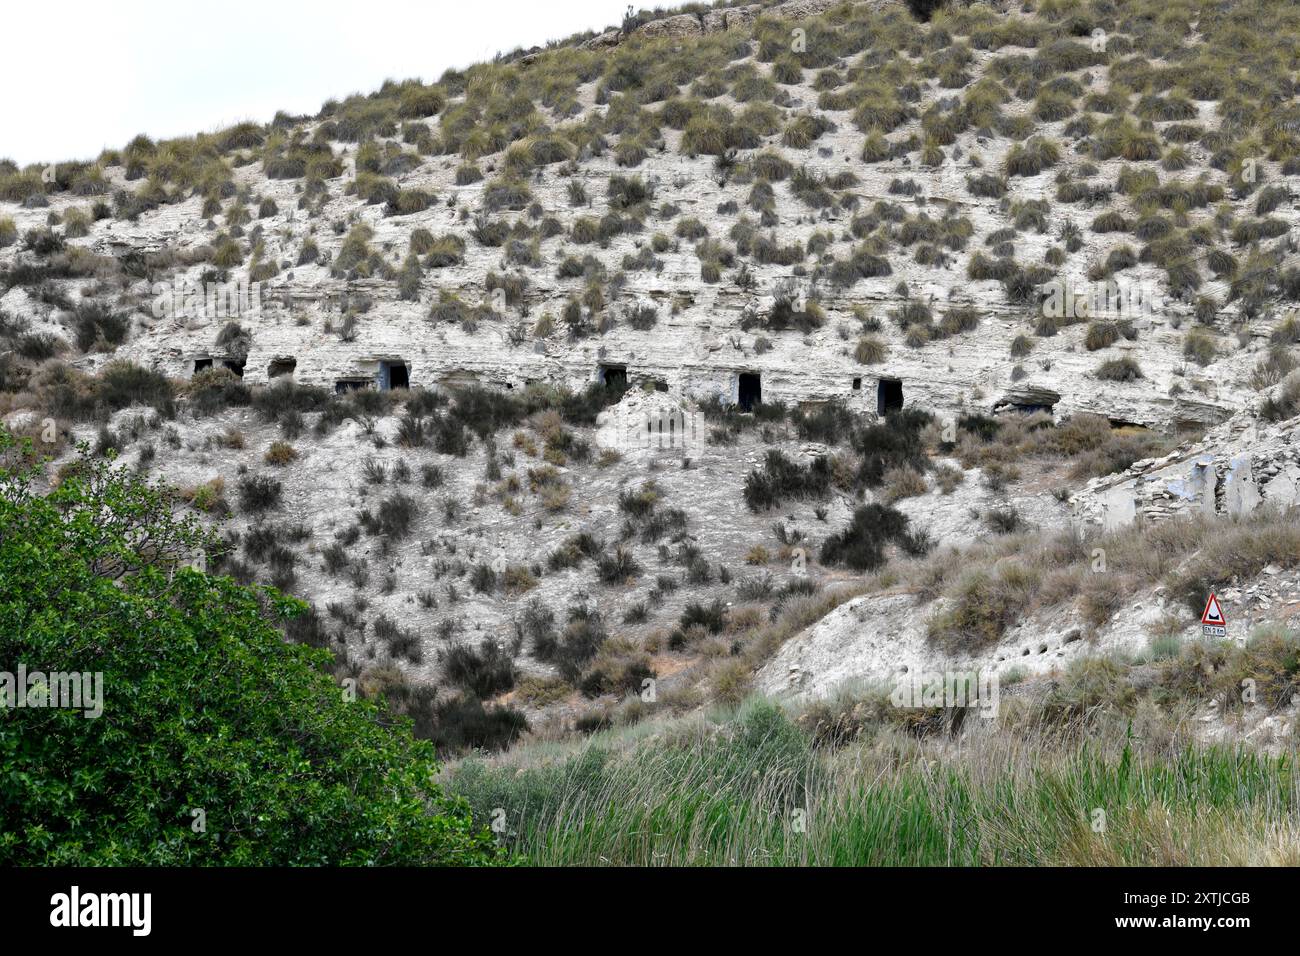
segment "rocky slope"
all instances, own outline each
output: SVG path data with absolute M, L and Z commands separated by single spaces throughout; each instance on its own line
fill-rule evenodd
M 808 692 L 944 659 L 927 635 L 932 607 L 902 595 L 853 599 L 764 661 L 763 623 L 813 590 L 864 586 L 858 570 L 819 558 L 864 503 L 890 504 L 942 546 L 979 544 L 1000 515 L 1043 532 L 1096 525 L 1111 531 L 1181 513 L 1236 515 L 1293 502 L 1300 479 L 1290 448 L 1300 271 L 1295 245 L 1297 11 L 1285 2 L 954 4 L 922 23 L 902 3 L 795 0 L 634 19 L 622 30 L 325 105 L 321 112 L 159 144 L 141 137 L 92 161 L 0 170 L 0 275 L 6 424 L 49 442 L 58 467 L 72 455 L 69 437 L 119 449 L 122 461 L 179 485 L 213 515 L 229 508 L 226 568 L 295 590 L 318 610 L 306 636 L 337 651 L 344 670 L 380 688 L 405 683 L 519 706 L 537 725 L 609 706 L 654 674 L 689 707 L 727 685 Z M 1066 603 L 1030 613 L 969 661 L 1053 663 L 1083 647 L 1127 646 L 1144 613 L 1164 614 L 1148 595 L 1118 612 L 1086 642 Z M 871 450 L 847 435 L 898 408 L 928 413 L 923 456 L 892 475 L 928 474 L 906 489 L 852 477 Z M 824 455 L 836 478 L 816 495 L 746 508 L 745 487 L 772 448 L 807 468 Z M 1116 429 L 1087 447 L 1116 450 L 1115 472 L 1073 469 L 1066 429 L 1086 420 Z M 982 441 L 1005 421 L 1028 449 L 1027 420 L 1057 443 L 990 466 Z M 594 642 L 577 670 L 566 673 L 536 628 Z M 503 398 L 487 426 L 454 396 L 475 385 Z M 447 678 L 462 646 L 484 649 L 461 684 Z M 106 389 L 127 363 L 165 378 Z M 842 407 L 856 424 L 826 431 L 810 417 Z M 280 485 L 269 508 L 252 507 L 256 480 Z M 405 508 L 400 535 L 385 521 Z

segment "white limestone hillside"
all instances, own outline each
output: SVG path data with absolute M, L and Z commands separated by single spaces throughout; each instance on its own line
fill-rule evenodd
M 1300 468 L 1292 442 L 1300 270 L 1294 184 L 1300 172 L 1300 12 L 1282 1 L 952 3 L 923 23 L 903 3 L 794 0 L 639 18 L 618 29 L 327 104 L 320 111 L 156 144 L 144 136 L 92 160 L 0 169 L 0 409 L 9 428 L 37 437 L 53 421 L 51 477 L 82 440 L 182 489 L 226 539 L 225 573 L 275 583 L 311 601 L 317 616 L 299 637 L 334 649 L 344 671 L 437 725 L 436 707 L 460 699 L 519 708 L 536 729 L 614 712 L 652 675 L 681 710 L 746 690 L 808 693 L 948 659 L 928 635 L 942 603 L 892 584 L 832 609 L 825 595 L 877 587 L 879 567 L 1015 534 L 1120 532 L 1177 517 L 1240 518 L 1295 502 Z M 1075 652 L 1138 647 L 1166 607 L 1149 581 L 1091 629 L 1064 599 L 1020 616 L 969 661 L 1054 666 Z M 907 530 L 857 530 L 880 554 L 846 562 L 835 541 L 871 505 L 903 515 Z M 764 500 L 752 486 L 775 475 L 772 450 L 800 471 Z M 257 482 L 280 489 L 257 506 Z

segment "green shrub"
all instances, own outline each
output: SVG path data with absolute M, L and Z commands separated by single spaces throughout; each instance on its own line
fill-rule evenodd
M 533 653 L 538 659 L 555 665 L 563 678 L 571 683 L 576 683 L 584 667 L 597 653 L 608 638 L 600 612 L 586 605 L 576 605 L 569 610 L 565 627 L 559 632 L 550 627 L 538 627 L 533 635 Z
M 518 675 L 513 659 L 497 642 L 490 638 L 484 638 L 477 649 L 465 644 L 458 644 L 440 654 L 445 679 L 453 685 L 469 691 L 479 698 L 489 698 L 510 690 L 515 686 Z
M 857 507 L 849 525 L 841 531 L 831 535 L 824 541 L 820 554 L 821 563 L 828 565 L 843 565 L 860 572 L 874 570 L 884 563 L 884 546 L 890 542 L 908 540 L 908 517 L 888 505 L 871 504 Z
M 244 475 L 240 480 L 238 488 L 241 507 L 246 512 L 257 515 L 278 507 L 282 495 L 283 487 L 281 482 L 267 475 L 257 474 Z
M 62 365 L 50 370 L 39 384 L 45 395 L 47 406 L 55 415 L 83 419 L 109 414 L 137 404 L 151 407 L 168 418 L 174 413 L 172 385 L 165 376 L 125 360 L 112 360 L 95 376 L 88 376 Z
M 329 653 L 286 640 L 275 623 L 303 614 L 301 603 L 186 569 L 171 572 L 212 542 L 195 524 L 172 518 L 170 495 L 106 465 L 87 462 L 46 498 L 34 492 L 22 475 L 0 475 L 0 601 L 7 617 L 0 648 L 5 660 L 40 661 L 46 668 L 102 675 L 103 717 L 91 720 L 74 708 L 9 709 L 0 726 L 0 748 L 8 755 L 0 795 L 5 822 L 0 861 L 9 866 L 482 864 L 495 859 L 489 836 L 475 828 L 464 805 L 445 799 L 432 780 L 437 770 L 433 750 L 366 700 L 349 702 L 328 673 Z M 206 813 L 206 829 L 192 827 L 199 809 Z
M 791 460 L 778 449 L 768 449 L 762 468 L 752 470 L 746 479 L 743 495 L 746 504 L 753 513 L 778 507 L 783 501 L 792 498 L 824 497 L 829 491 L 831 482 L 830 459 L 823 455 L 817 457 L 807 465 L 801 465 Z

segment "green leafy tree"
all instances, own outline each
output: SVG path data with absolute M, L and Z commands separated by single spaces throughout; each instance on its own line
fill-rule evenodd
M 54 490 L 42 493 L 26 452 L 0 431 L 0 671 L 103 673 L 102 717 L 67 708 L 0 706 L 0 865 L 470 865 L 499 859 L 489 834 L 474 825 L 465 804 L 446 797 L 432 779 L 438 768 L 430 744 L 413 739 L 407 725 L 384 716 L 377 704 L 349 695 L 329 674 L 329 652 L 286 642 L 274 622 L 303 611 L 302 603 L 266 588 L 250 588 L 190 568 L 191 559 L 215 543 L 201 525 L 175 517 L 173 494 L 84 454 Z

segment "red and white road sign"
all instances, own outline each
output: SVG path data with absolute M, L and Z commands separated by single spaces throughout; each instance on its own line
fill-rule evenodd
M 1212 592 L 1209 596 L 1201 620 L 1203 627 L 1203 631 L 1206 636 L 1222 637 L 1226 636 L 1226 620 L 1216 595 Z
M 1226 620 L 1219 602 L 1215 594 L 1211 593 L 1208 599 L 1202 616 L 1201 623 L 1207 625 L 1226 625 Z

